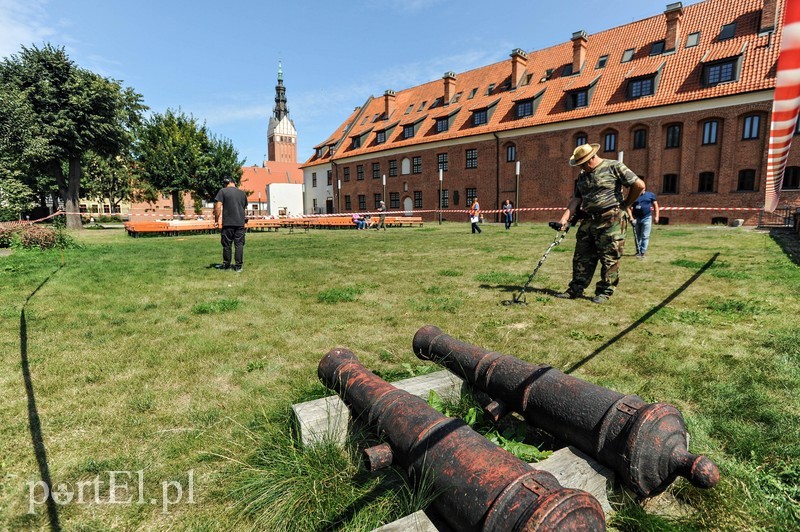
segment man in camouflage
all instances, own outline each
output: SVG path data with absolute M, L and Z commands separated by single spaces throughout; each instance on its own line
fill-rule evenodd
M 584 144 L 575 149 L 569 162 L 570 166 L 579 166 L 581 170 L 574 195 L 560 220 L 561 230 L 565 230 L 570 219 L 579 209 L 584 212 L 576 237 L 576 246 L 573 257 L 573 277 L 566 292 L 557 293 L 555 297 L 573 299 L 582 297 L 584 290 L 589 286 L 599 261 L 601 266 L 601 276 L 596 285 L 593 302 L 600 304 L 607 302 L 619 281 L 619 261 L 623 253 L 624 241 L 628 222 L 627 210 L 645 188 L 644 182 L 621 162 L 602 158 L 597 155 L 599 144 Z M 627 196 L 623 192 L 623 187 L 628 189 Z

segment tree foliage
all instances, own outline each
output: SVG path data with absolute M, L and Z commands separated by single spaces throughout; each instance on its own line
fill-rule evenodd
M 83 197 L 101 201 L 108 200 L 111 210 L 115 212 L 114 207 L 123 201 L 130 200 L 132 195 L 132 171 L 133 161 L 127 157 L 119 156 L 113 157 L 103 156 L 89 151 L 83 158 L 84 178 L 81 189 Z
M 229 141 L 218 139 L 209 133 L 205 125 L 200 123 L 191 115 L 169 109 L 163 114 L 154 113 L 143 125 L 135 144 L 136 161 L 139 177 L 155 189 L 172 195 L 174 212 L 183 213 L 182 192 L 188 192 L 205 199 L 210 199 L 220 187 L 226 177 L 236 180 L 241 176 L 243 160 L 238 159 L 238 153 Z
M 30 209 L 33 205 L 33 201 L 34 195 L 32 189 L 20 181 L 14 178 L 7 177 L 5 178 L 0 178 L 0 222 L 4 221 L 17 220 L 22 213 Z
M 60 196 L 68 212 L 74 213 L 67 218 L 68 227 L 79 228 L 81 224 L 78 213 L 83 158 L 90 151 L 99 156 L 114 157 L 127 151 L 132 142 L 134 129 L 141 119 L 142 112 L 146 109 L 139 94 L 119 82 L 80 68 L 70 60 L 64 50 L 47 44 L 43 48 L 23 47 L 20 53 L 9 57 L 0 62 L 0 92 L 10 94 L 0 105 L 0 127 L 10 127 L 5 124 L 19 124 L 22 129 L 13 141 L 15 148 L 4 165 L 28 176 L 47 175 L 57 184 Z

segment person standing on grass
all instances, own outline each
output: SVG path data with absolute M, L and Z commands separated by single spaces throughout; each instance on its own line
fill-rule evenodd
M 215 197 L 213 211 L 215 226 L 220 227 L 220 213 L 222 218 L 221 233 L 221 238 L 223 262 L 215 267 L 225 270 L 231 268 L 231 251 L 232 243 L 235 247 L 234 263 L 233 270 L 241 273 L 243 264 L 243 250 L 245 243 L 245 228 L 246 220 L 245 211 L 247 204 L 247 196 L 243 191 L 237 188 L 233 180 L 229 178 L 224 179 L 225 186 L 221 188 Z
M 478 202 L 478 198 L 475 197 L 472 205 L 469 212 L 472 232 L 472 234 L 478 233 L 479 235 L 482 231 L 478 225 L 480 221 L 480 206 Z
M 509 230 L 512 223 L 513 215 L 513 205 L 509 199 L 508 199 L 503 203 L 502 207 L 505 223 L 505 229 Z
M 386 207 L 384 201 L 380 201 L 380 204 L 378 209 L 379 213 L 379 221 L 375 229 L 379 231 L 381 227 L 386 231 L 385 222 L 385 215 Z
M 630 212 L 635 223 L 634 229 L 634 233 L 637 243 L 637 258 L 644 258 L 648 247 L 651 228 L 653 223 L 658 224 L 659 220 L 659 206 L 657 200 L 656 195 L 645 188 L 642 193 L 631 206 Z
M 644 182 L 621 162 L 602 158 L 597 155 L 599 144 L 583 144 L 575 149 L 569 161 L 570 166 L 576 166 L 581 168 L 574 194 L 559 222 L 561 231 L 566 230 L 569 220 L 580 208 L 585 214 L 578 229 L 574 254 L 572 279 L 566 291 L 556 294 L 558 298 L 573 299 L 582 297 L 584 289 L 590 284 L 598 263 L 601 263 L 601 277 L 596 286 L 593 302 L 599 304 L 607 303 L 619 281 L 619 261 L 622 255 L 628 219 L 628 210 L 644 189 Z M 623 196 L 623 187 L 629 188 L 627 196 Z

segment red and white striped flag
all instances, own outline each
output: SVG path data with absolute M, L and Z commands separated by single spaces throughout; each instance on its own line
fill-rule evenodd
M 781 48 L 778 62 L 768 154 L 764 210 L 772 213 L 778 205 L 786 165 L 800 109 L 800 0 L 786 0 L 784 11 L 784 19 L 781 42 Z

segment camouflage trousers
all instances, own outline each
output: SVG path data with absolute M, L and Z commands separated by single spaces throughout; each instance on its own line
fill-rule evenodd
M 568 290 L 573 293 L 580 294 L 589 286 L 594 275 L 598 262 L 601 266 L 600 278 L 596 284 L 595 295 L 612 296 L 619 281 L 619 261 L 622 256 L 628 222 L 621 211 L 615 210 L 596 219 L 585 218 L 581 223 L 576 236 L 576 246 L 573 258 L 573 277 Z

